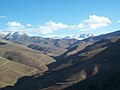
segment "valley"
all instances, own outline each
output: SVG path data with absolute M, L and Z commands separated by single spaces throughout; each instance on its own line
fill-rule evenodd
M 119 84 L 120 76 L 120 69 L 119 71 L 120 65 L 120 32 L 119 30 L 114 32 L 105 34 L 102 35 L 89 37 L 82 40 L 74 39 L 66 39 L 64 38 L 60 39 L 46 38 L 35 36 L 30 36 L 25 33 L 13 32 L 15 33 L 10 33 L 1 38 L 0 43 L 0 86 L 1 90 L 114 90 L 119 90 L 120 88 Z

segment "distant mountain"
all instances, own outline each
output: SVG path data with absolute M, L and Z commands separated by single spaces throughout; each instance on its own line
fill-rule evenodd
M 79 39 L 79 40 L 87 38 L 94 37 L 95 35 L 91 33 L 86 33 L 88 34 L 77 34 L 72 37 L 72 38 Z
M 67 36 L 67 35 L 63 37 L 64 36 L 49 36 L 46 38 L 59 39 L 75 39 L 79 40 L 86 39 L 87 38 L 97 36 L 91 33 L 86 33 L 84 34 L 78 34 Z
M 46 38 L 37 36 L 30 36 L 25 33 L 17 32 L 10 32 L 12 33 L 8 33 L 4 38 L 5 39 L 16 43 L 23 44 L 29 47 L 30 48 L 35 49 L 39 51 L 43 51 L 42 52 L 47 54 L 51 56 L 57 56 L 63 53 L 67 50 L 67 48 L 76 43 L 80 41 L 76 39 L 66 39 L 60 38 L 62 39 L 57 39 L 59 37 L 54 38 L 56 39 L 50 38 Z
M 53 67 L 55 68 L 53 69 L 62 68 L 73 64 L 71 63 L 74 62 L 78 62 L 79 58 L 84 58 L 82 59 L 89 58 L 93 55 L 100 52 L 102 50 L 106 47 L 113 42 L 117 41 L 120 37 L 120 31 L 115 31 L 117 32 L 114 32 L 102 35 L 89 38 L 85 39 L 84 39 L 80 42 L 75 44 L 70 47 L 69 48 L 67 51 L 60 56 L 56 57 L 57 61 L 58 61 L 57 63 L 53 63 L 53 66 L 51 63 L 50 68 Z M 91 53 L 90 55 L 88 54 Z
M 67 36 L 64 38 L 59 37 L 51 38 L 47 38 L 36 36 L 30 36 L 25 33 L 17 32 L 8 33 L 5 37 L 4 39 L 17 43 L 26 45 L 27 46 L 30 48 L 40 51 L 51 56 L 58 56 L 64 53 L 65 53 L 65 51 L 71 48 L 72 48 L 77 45 L 78 47 L 79 45 L 82 46 L 81 42 L 82 43 L 84 43 L 84 46 L 88 45 L 88 43 L 91 44 L 89 43 L 94 42 L 98 40 L 106 38 L 111 36 L 120 35 L 120 31 L 117 31 L 112 33 L 96 36 L 95 35 L 91 33 L 81 34 L 77 34 L 73 36 Z M 79 48 L 78 50 L 80 50 Z
M 65 37 L 63 38 L 65 39 L 71 39 L 71 36 L 67 36 Z
M 12 36 L 15 37 L 13 38 L 24 36 L 28 35 L 27 34 L 22 32 L 15 32 L 15 34 L 14 32 Z
M 16 40 L 18 38 L 28 36 L 26 33 L 20 32 L 11 32 L 7 34 L 4 38 L 5 39 L 12 39 Z
M 88 33 L 84 34 L 78 34 L 71 36 L 67 36 L 63 38 L 65 39 L 75 39 L 82 40 L 88 38 L 96 36 L 95 35 L 91 33 Z
M 0 38 L 4 38 L 5 37 L 5 33 L 1 31 L 0 32 Z
M 52 36 L 50 37 L 51 36 L 47 37 L 47 38 L 52 38 L 52 39 L 62 39 L 62 37 L 61 36 Z M 45 37 L 46 38 L 46 37 Z
M 120 30 L 117 30 L 117 31 L 105 34 L 104 34 L 97 36 L 84 39 L 83 41 L 88 41 L 95 40 L 93 41 L 98 40 L 111 37 L 116 36 L 120 36 Z
M 89 37 L 87 41 L 86 39 L 79 41 L 75 43 L 72 41 L 68 41 L 63 39 L 59 40 L 50 39 L 50 38 L 45 40 L 52 41 L 51 45 L 54 44 L 54 46 L 61 47 L 61 49 L 65 45 L 67 46 L 68 42 L 71 45 L 66 52 L 61 55 L 62 56 L 54 57 L 57 61 L 47 65 L 49 68 L 49 70 L 41 74 L 37 74 L 30 76 L 25 76 L 18 79 L 16 83 L 13 87 L 9 86 L 2 89 L 3 90 L 65 90 L 114 90 L 119 90 L 120 88 L 120 61 L 120 36 L 119 31 L 95 37 L 93 37 L 91 41 Z M 39 57 L 35 55 L 30 55 L 30 58 L 29 57 L 27 53 L 29 52 L 25 52 L 26 55 L 20 53 L 25 53 L 23 52 L 27 50 L 22 49 L 22 50 L 19 48 L 20 51 L 16 53 L 12 52 L 12 54 L 7 52 L 8 53 L 3 53 L 4 50 L 7 50 L 5 49 L 1 49 L 1 56 L 7 57 L 8 59 L 13 61 L 18 60 L 15 62 L 20 62 L 21 60 L 25 63 L 26 60 L 24 58 L 28 57 L 27 58 L 27 65 L 33 61 L 28 62 L 28 60 L 33 58 L 31 57 Z M 45 49 L 40 47 L 38 43 L 36 44 L 31 47 L 35 47 L 38 49 Z M 20 59 L 17 57 L 21 57 L 21 55 L 23 59 Z M 40 54 L 42 58 L 44 54 Z M 41 43 L 44 43 L 44 38 L 43 40 Z M 34 63 L 36 67 L 37 63 Z M 8 56 L 13 56 L 12 58 Z M 46 57 L 43 61 L 47 59 Z M 3 48 L 3 47 L 4 46 L 0 47 Z M 2 65 L 6 66 L 3 64 L 2 64 Z M 49 44 L 50 46 L 50 41 Z
M 71 36 L 67 36 L 63 38 L 63 37 L 58 36 L 52 37 L 48 37 L 49 40 L 50 39 L 76 39 L 80 40 L 92 37 L 96 36 L 95 35 L 91 33 L 87 33 L 85 34 L 78 34 Z M 20 32 L 11 32 L 9 33 L 5 36 L 5 39 L 10 39 L 8 40 L 12 39 L 16 40 L 18 38 L 23 37 L 21 38 L 25 37 L 23 38 L 30 37 L 30 35 L 29 37 L 26 33 Z M 36 37 L 36 38 L 40 36 L 33 36 L 32 38 L 35 38 Z M 43 39 L 43 38 L 46 39 L 48 39 L 44 37 L 40 37 Z

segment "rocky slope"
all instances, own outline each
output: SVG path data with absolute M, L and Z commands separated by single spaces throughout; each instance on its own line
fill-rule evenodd
M 47 65 L 53 62 L 55 62 L 55 60 L 48 56 L 43 54 L 43 53 L 38 52 L 33 50 L 26 47 L 25 46 L 10 42 L 5 40 L 1 40 L 0 45 L 0 73 L 1 71 L 0 76 L 0 87 L 8 85 L 13 85 L 16 81 L 19 78 L 23 76 L 36 74 L 37 73 L 41 73 L 47 70 L 48 70 Z

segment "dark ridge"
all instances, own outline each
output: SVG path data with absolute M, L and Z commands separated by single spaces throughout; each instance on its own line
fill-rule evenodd
M 56 62 L 54 62 L 48 65 L 48 66 L 50 70 L 54 68 L 56 68 L 63 64 L 67 61 L 71 59 L 72 57 L 72 59 L 76 58 L 80 58 L 82 61 L 84 57 L 80 56 L 78 56 L 79 54 L 90 51 L 91 50 L 97 49 L 98 48 L 102 48 L 110 45 L 113 43 L 108 39 L 103 39 L 99 41 L 98 41 L 91 45 L 89 45 L 82 50 L 74 54 L 67 57 L 63 57 L 66 55 L 67 52 L 68 54 L 69 50 L 63 54 L 60 56 L 53 58 L 56 59 Z M 78 47 L 75 47 L 71 49 L 70 50 L 71 51 L 77 48 Z

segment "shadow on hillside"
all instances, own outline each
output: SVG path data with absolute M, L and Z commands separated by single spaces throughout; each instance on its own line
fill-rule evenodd
M 96 74 L 95 76 L 88 78 L 80 82 L 78 82 L 78 83 L 68 87 L 62 90 L 120 90 L 120 74 L 118 75 L 119 74 L 114 75 L 116 74 L 112 75 L 109 76 L 109 75 L 102 74 Z
M 98 60 L 96 60 L 97 63 L 101 65 L 101 67 L 98 74 L 95 75 L 80 82 L 78 82 L 78 83 L 68 87 L 62 90 L 120 90 L 120 38 L 119 40 L 106 49 L 100 53 L 94 56 L 93 59 L 97 59 L 98 57 Z M 109 68 L 107 67 L 108 65 L 109 67 Z M 106 70 L 108 71 L 105 71 Z
M 8 43 L 2 42 L 0 42 L 0 45 L 4 45 Z
M 24 76 L 20 78 L 19 78 L 15 84 L 13 85 L 15 86 L 9 86 L 11 85 L 1 88 L 0 89 L 1 90 L 19 90 L 18 86 L 19 86 L 25 82 L 25 81 L 30 79 L 34 76 Z
M 59 70 L 51 72 L 45 72 L 45 75 L 43 76 L 38 76 L 37 78 L 37 75 L 29 76 L 24 76 L 18 79 L 14 86 L 7 86 L 0 89 L 1 90 L 38 90 L 50 87 L 50 86 L 54 86 L 55 85 L 59 86 L 63 84 L 69 82 L 67 81 L 62 81 L 64 80 L 74 73 L 82 70 L 83 68 L 81 67 L 80 69 L 80 65 L 81 65 L 87 61 L 82 61 L 84 62 L 78 63 L 74 66 L 72 66 L 68 67 L 63 70 Z M 92 67 L 91 65 L 91 69 L 90 72 L 87 68 L 85 71 L 86 72 L 89 74 L 92 74 L 94 68 L 95 68 L 94 64 Z M 57 89 L 53 89 L 51 90 L 55 90 Z M 25 87 L 24 85 L 25 82 Z
M 65 63 L 72 58 L 74 59 L 74 57 L 75 59 L 77 55 L 77 59 L 78 58 L 82 60 L 84 57 L 82 56 L 78 56 L 78 55 L 82 53 L 87 52 L 94 49 L 101 48 L 108 46 L 108 47 L 113 43 L 108 39 L 103 39 L 99 41 L 98 41 L 91 45 L 86 46 L 84 49 L 72 55 L 65 57 L 67 53 L 72 51 L 78 48 L 77 47 L 77 46 L 74 47 L 62 54 L 62 55 L 55 57 L 53 58 L 57 61 L 55 62 L 54 62 L 48 65 L 49 70 L 53 70 L 57 68 L 61 65 Z M 102 45 L 99 46 L 95 46 L 99 44 L 100 44 Z M 73 62 L 74 65 L 76 62 Z
M 75 73 L 79 72 L 84 69 L 88 76 L 86 77 L 88 78 L 72 86 L 65 89 L 66 90 L 120 90 L 120 69 L 119 71 L 120 65 L 119 66 L 120 62 L 120 40 L 119 39 L 115 44 L 109 45 L 111 46 L 107 48 L 86 61 L 85 60 L 82 64 L 81 62 L 69 67 L 62 69 L 64 70 L 59 70 L 51 72 L 50 73 L 46 72 L 45 75 L 41 76 L 38 75 L 36 78 L 36 75 L 28 77 L 26 76 L 19 78 L 17 82 L 14 87 L 10 86 L 5 87 L 1 89 L 0 90 L 39 90 L 44 88 L 48 88 L 49 87 L 58 84 L 56 83 L 61 83 L 65 82 L 64 80 Z M 100 65 L 99 70 L 99 71 L 96 75 L 92 76 L 87 74 L 92 74 L 93 70 L 95 66 L 96 65 Z M 54 90 L 56 89 L 52 89 L 50 90 Z M 106 67 L 107 66 L 109 67 Z M 90 68 L 91 67 L 93 68 Z

